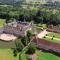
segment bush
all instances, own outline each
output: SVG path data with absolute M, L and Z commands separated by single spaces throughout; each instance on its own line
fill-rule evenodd
M 17 55 L 17 50 L 15 48 L 13 51 L 14 57 L 18 56 Z

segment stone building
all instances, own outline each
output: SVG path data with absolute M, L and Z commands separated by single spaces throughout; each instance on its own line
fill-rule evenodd
M 6 33 L 15 35 L 19 36 L 23 36 L 27 34 L 25 33 L 29 30 L 32 30 L 33 31 L 32 27 L 33 29 L 32 23 L 24 22 L 11 22 L 13 23 L 9 23 L 4 26 L 3 32 Z

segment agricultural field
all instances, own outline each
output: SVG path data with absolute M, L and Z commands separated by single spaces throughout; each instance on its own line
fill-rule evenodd
M 47 40 L 48 41 L 56 43 L 60 43 L 60 34 L 51 32 L 50 33 L 43 37 L 43 39 Z
M 3 26 L 5 22 L 5 19 L 0 19 L 0 27 L 4 27 Z

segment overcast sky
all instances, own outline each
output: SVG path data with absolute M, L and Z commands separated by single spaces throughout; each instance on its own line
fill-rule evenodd
M 54 0 L 56 1 L 60 1 L 60 0 Z

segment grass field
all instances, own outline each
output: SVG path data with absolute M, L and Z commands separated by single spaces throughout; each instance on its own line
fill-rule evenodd
M 49 42 L 60 43 L 60 34 L 57 33 L 53 33 L 52 32 L 48 34 L 47 34 L 47 36 L 43 37 L 43 39 L 47 40 L 47 41 L 49 41 Z M 53 36 L 55 36 L 53 37 Z M 49 37 L 50 37 L 50 38 Z M 53 38 L 53 39 L 52 39 Z
M 46 40 L 50 42 L 57 43 L 59 43 L 60 45 L 60 41 L 58 40 L 53 39 L 52 41 L 52 38 L 48 38 L 46 37 L 42 39 Z
M 13 56 L 13 50 L 11 49 L 0 49 L 0 60 L 19 60 L 19 55 L 16 57 Z M 27 55 L 24 53 L 22 53 L 21 58 L 22 60 L 26 60 Z
M 2 27 L 4 25 L 5 21 L 5 19 L 0 19 L 0 27 Z
M 47 52 L 43 52 L 38 50 L 37 51 L 36 53 L 38 58 L 36 59 L 39 60 L 60 60 L 60 57 L 57 56 Z
M 53 37 L 54 35 L 55 38 L 59 38 L 60 40 L 60 34 L 51 32 L 52 33 L 47 34 L 47 36 Z
M 43 52 L 39 50 L 36 51 L 37 56 L 37 60 L 60 60 L 60 57 L 57 56 L 47 52 Z M 14 58 L 13 53 L 11 49 L 0 49 L 0 60 L 19 60 L 19 56 L 15 57 Z M 27 60 L 26 57 L 27 59 L 27 55 L 24 53 L 22 53 L 21 58 L 23 60 Z
M 14 57 L 13 54 L 12 50 L 10 49 L 0 49 L 0 60 L 18 60 L 18 57 Z

